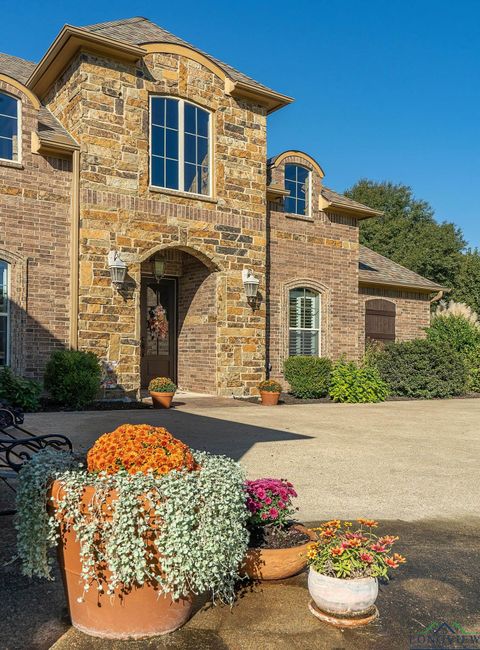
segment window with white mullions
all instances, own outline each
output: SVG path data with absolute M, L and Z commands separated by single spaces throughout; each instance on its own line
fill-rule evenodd
M 210 157 L 211 153 L 210 116 L 209 112 L 185 100 L 154 96 L 151 100 L 150 120 L 151 124 L 151 165 L 150 178 L 152 186 L 172 189 L 195 194 L 211 195 L 211 166 Z
M 320 298 L 319 293 L 307 288 L 296 288 L 289 291 L 289 355 L 294 356 L 299 355 L 316 356 L 320 356 Z
M 0 92 L 0 159 L 12 161 L 19 161 L 19 101 L 15 98 L 5 93 Z
M 7 262 L 0 260 L 0 367 L 8 365 L 9 361 L 9 332 L 10 328 L 9 315 L 9 266 Z
M 310 178 L 311 172 L 307 169 L 299 165 L 293 164 L 285 164 L 285 189 L 289 191 L 289 196 L 285 198 L 285 211 L 291 213 L 305 216 L 309 216 L 310 212 Z

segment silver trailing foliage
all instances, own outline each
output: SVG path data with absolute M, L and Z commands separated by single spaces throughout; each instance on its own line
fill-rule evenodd
M 246 523 L 248 515 L 243 487 L 244 473 L 240 465 L 231 459 L 202 452 L 192 452 L 201 469 L 197 471 L 174 471 L 158 477 L 153 472 L 132 474 L 122 471 L 112 475 L 90 473 L 67 453 L 45 450 L 36 454 L 22 469 L 19 475 L 16 522 L 18 551 L 26 575 L 52 579 L 50 549 L 59 543 L 59 521 L 74 530 L 80 545 L 84 589 L 104 589 L 111 595 L 120 584 L 126 587 L 152 581 L 161 593 L 171 593 L 174 598 L 194 593 L 210 592 L 214 597 L 232 603 L 239 569 L 247 548 L 248 538 Z M 50 485 L 54 479 L 60 480 L 63 488 L 55 508 L 47 509 Z M 98 566 L 107 567 L 111 575 L 106 583 L 98 574 Z M 94 487 L 93 497 L 87 501 L 84 495 L 86 486 Z M 156 550 L 161 558 L 161 568 L 156 560 Z

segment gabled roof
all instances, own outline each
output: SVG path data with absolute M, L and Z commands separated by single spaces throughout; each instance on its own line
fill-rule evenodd
M 447 288 L 429 280 L 397 263 L 360 244 L 359 259 L 359 280 L 360 284 L 369 285 L 383 285 L 409 289 L 436 292 L 441 290 L 448 291 Z
M 41 140 L 52 144 L 58 143 L 76 147 L 76 142 L 51 112 L 45 106 L 40 105 L 38 116 L 38 134 Z M 18 81 L 24 86 L 37 64 L 21 58 L 6 54 L 0 52 L 0 74 L 4 74 Z
M 323 209 L 333 209 L 345 210 L 353 213 L 357 213 L 359 217 L 367 217 L 382 216 L 383 212 L 374 209 L 364 205 L 332 190 L 322 185 L 321 195 L 326 202 L 323 207 Z
M 243 82 L 265 91 L 271 92 L 275 92 L 270 88 L 262 84 L 220 60 L 204 52 L 195 46 L 173 34 L 146 18 L 137 16 L 135 17 L 85 26 L 82 27 L 83 30 L 97 33 L 128 44 L 140 46 L 147 43 L 158 42 L 172 43 L 185 46 L 193 49 L 208 57 L 223 69 L 233 80 Z

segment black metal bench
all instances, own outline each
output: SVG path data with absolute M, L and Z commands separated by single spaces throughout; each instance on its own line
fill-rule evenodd
M 71 442 L 66 436 L 59 434 L 34 435 L 22 426 L 24 422 L 24 414 L 20 409 L 16 409 L 4 404 L 0 404 L 0 478 L 11 490 L 15 491 L 14 483 L 23 464 L 31 458 L 33 454 L 43 449 L 48 448 L 73 452 L 73 447 Z M 16 512 L 12 509 L 0 510 L 0 515 L 10 515 Z

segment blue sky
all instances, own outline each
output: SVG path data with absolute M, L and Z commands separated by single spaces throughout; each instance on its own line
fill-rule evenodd
M 295 0 L 271 2 L 203 2 L 187 0 L 173 3 L 90 0 L 65 4 L 50 0 L 13 3 L 0 0 L 2 23 L 1 51 L 38 61 L 64 23 L 78 25 L 142 15 L 281 92 L 295 97 L 295 103 L 269 117 L 269 156 L 289 148 L 302 149 L 315 157 L 326 171 L 325 184 L 341 192 L 361 177 L 411 184 L 416 196 L 432 203 L 438 220 L 452 220 L 461 227 L 471 246 L 480 246 L 478 194 L 480 167 L 480 1 L 464 0 L 454 3 L 443 0 L 364 0 Z

